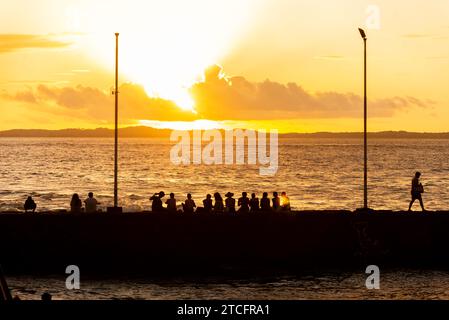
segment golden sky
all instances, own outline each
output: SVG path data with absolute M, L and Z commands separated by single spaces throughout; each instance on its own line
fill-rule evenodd
M 364 27 L 368 35 L 368 56 L 369 130 L 448 131 L 449 107 L 449 0 L 422 1 L 418 0 L 375 1 L 353 0 L 167 0 L 161 1 L 16 0 L 3 2 L 0 17 L 0 130 L 16 128 L 79 128 L 110 127 L 113 119 L 113 101 L 115 32 L 120 32 L 120 121 L 122 126 L 142 124 L 158 127 L 241 127 L 277 129 L 281 132 L 363 131 L 363 43 L 356 28 Z

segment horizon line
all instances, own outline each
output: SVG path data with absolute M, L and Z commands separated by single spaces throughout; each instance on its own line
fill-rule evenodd
M 81 128 L 69 127 L 67 128 L 54 129 L 40 128 L 16 128 L 10 129 L 0 130 L 0 134 L 9 133 L 19 131 L 27 132 L 38 131 L 44 131 L 53 133 L 63 131 L 93 131 L 102 130 L 114 132 L 113 128 L 104 127 L 86 128 Z M 441 134 L 449 134 L 449 131 L 418 131 L 396 130 L 382 130 L 380 131 L 368 131 L 368 133 L 373 134 L 389 133 L 394 134 L 432 134 L 436 135 Z M 278 134 L 280 135 L 299 134 L 303 135 L 312 134 L 363 134 L 363 131 L 316 131 L 312 132 L 296 131 L 291 131 L 287 132 L 283 132 Z M 131 125 L 117 128 L 120 130 L 133 129 L 148 129 L 158 131 L 171 131 L 175 129 L 167 128 L 159 128 L 140 125 L 135 126 Z M 242 127 L 243 128 L 231 128 L 233 129 L 217 128 L 213 130 L 221 130 L 225 131 L 230 130 L 249 130 L 260 131 L 257 129 L 250 129 Z M 188 131 L 199 130 L 206 131 L 211 129 L 203 129 L 196 129 L 178 130 L 179 131 Z

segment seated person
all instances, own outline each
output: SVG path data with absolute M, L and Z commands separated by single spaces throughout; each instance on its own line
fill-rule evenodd
M 238 211 L 241 212 L 248 212 L 249 210 L 249 205 L 250 201 L 248 197 L 246 192 L 242 192 L 242 198 L 241 196 L 238 200 L 238 206 L 240 206 L 240 207 Z
M 193 199 L 192 198 L 191 193 L 187 194 L 187 198 L 183 204 L 182 203 L 184 213 L 193 213 L 196 206 L 196 205 Z
M 235 213 L 235 200 L 236 199 L 232 198 L 234 194 L 232 192 L 228 192 L 225 196 L 226 197 L 225 204 L 225 211 L 229 213 Z
M 93 193 L 91 192 L 88 193 L 88 198 L 84 201 L 85 205 L 85 209 L 86 213 L 96 213 L 97 211 L 97 205 L 99 204 L 97 200 L 93 197 Z
M 270 200 L 268 197 L 268 193 L 264 191 L 263 196 L 260 202 L 261 211 L 265 211 L 266 212 L 271 211 Z
M 25 202 L 24 207 L 25 213 L 27 213 L 29 209 L 30 210 L 34 213 L 35 211 L 37 206 L 35 202 L 30 195 L 27 199 Z
M 290 199 L 289 198 L 286 194 L 286 192 L 282 192 L 281 195 L 280 203 L 281 205 L 281 210 L 284 211 L 291 211 L 290 203 Z
M 255 212 L 259 211 L 259 199 L 257 198 L 255 193 L 252 193 L 251 195 L 250 204 L 249 202 L 250 210 L 251 212 Z
M 208 213 L 210 213 L 211 212 L 213 207 L 212 200 L 212 196 L 209 194 L 207 194 L 206 199 L 203 200 L 204 211 Z
M 162 202 L 162 199 L 165 195 L 166 194 L 162 191 L 158 192 L 160 193 L 155 193 L 150 199 L 151 202 L 152 200 L 152 212 L 160 212 L 164 210 Z
M 80 199 L 78 194 L 76 193 L 74 194 L 73 194 L 70 205 L 72 214 L 73 213 L 81 213 L 82 211 L 82 204 L 81 199 Z
M 167 211 L 174 213 L 178 212 L 177 211 L 176 201 L 174 193 L 170 193 L 170 198 L 166 200 L 167 207 Z
M 224 210 L 224 205 L 223 200 L 220 194 L 221 193 L 215 192 L 217 193 L 214 193 L 215 204 L 214 205 L 214 212 L 218 213 L 222 213 Z
M 280 199 L 278 195 L 278 192 L 273 192 L 273 196 L 272 201 L 273 205 L 272 207 L 273 211 L 277 212 L 280 211 L 281 207 L 280 206 Z

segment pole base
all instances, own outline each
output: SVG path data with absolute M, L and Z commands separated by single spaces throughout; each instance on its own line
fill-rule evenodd
M 354 211 L 357 213 L 374 213 L 375 210 L 370 208 L 358 208 Z
M 123 211 L 122 212 L 122 207 L 107 207 L 107 213 L 112 213 L 110 214 L 118 213 L 122 213 Z

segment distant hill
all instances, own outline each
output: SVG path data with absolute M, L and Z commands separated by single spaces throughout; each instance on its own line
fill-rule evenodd
M 100 138 L 105 137 L 113 138 L 114 134 L 114 130 L 105 128 L 98 128 L 96 129 L 66 129 L 56 130 L 34 129 L 17 129 L 0 131 L 0 137 L 78 137 Z M 426 133 L 399 131 L 385 131 L 381 132 L 368 133 L 369 138 L 382 139 L 449 139 L 449 132 L 443 133 Z M 168 138 L 172 130 L 168 129 L 159 129 L 142 126 L 136 126 L 118 129 L 120 137 L 141 138 Z M 339 133 L 327 132 L 318 132 L 316 133 L 293 133 L 279 134 L 280 138 L 340 138 L 344 139 L 359 138 L 363 138 L 363 133 L 357 132 L 343 132 Z
M 94 138 L 109 137 L 114 137 L 114 130 L 105 128 L 99 128 L 95 129 L 66 129 L 56 130 L 34 129 L 16 129 L 4 131 L 0 131 L 0 137 L 90 137 Z M 171 130 L 167 129 L 158 129 L 142 126 L 138 126 L 136 127 L 128 127 L 119 129 L 119 133 L 120 137 L 169 137 Z
M 398 131 L 384 131 L 380 132 L 374 132 L 368 133 L 368 138 L 381 139 L 449 139 L 449 132 L 437 133 L 416 132 Z M 363 138 L 363 132 L 342 132 L 338 133 L 328 132 L 319 132 L 315 133 L 289 133 L 281 135 L 284 138 L 296 138 L 298 137 L 305 138 Z

